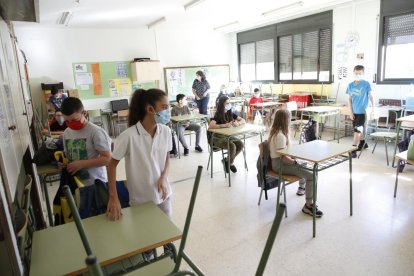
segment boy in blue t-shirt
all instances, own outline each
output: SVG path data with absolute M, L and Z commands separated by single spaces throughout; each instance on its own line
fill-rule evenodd
M 358 146 L 357 151 L 361 151 L 363 146 L 365 142 L 364 139 L 363 129 L 365 124 L 366 116 L 366 109 L 368 105 L 368 99 L 371 103 L 372 109 L 372 114 L 374 110 L 374 100 L 372 94 L 370 83 L 367 81 L 362 79 L 364 74 L 364 68 L 361 64 L 354 67 L 354 81 L 349 84 L 347 88 L 346 92 L 349 96 L 349 104 L 351 111 L 351 118 L 353 122 L 354 131 L 353 146 Z M 356 151 L 352 152 L 352 157 L 354 158 L 357 156 Z M 365 148 L 369 147 L 366 144 Z

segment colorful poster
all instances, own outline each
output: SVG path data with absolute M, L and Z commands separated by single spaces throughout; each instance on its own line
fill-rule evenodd
M 100 64 L 98 63 L 94 63 L 96 64 L 91 64 L 92 76 L 93 80 L 94 94 L 96 96 L 101 96 L 102 94 L 102 85 L 101 81 Z
M 111 97 L 130 96 L 132 93 L 132 87 L 131 80 L 128 78 L 121 78 L 117 79 L 112 79 L 108 80 L 108 87 Z
M 117 65 L 117 77 L 120 78 L 126 78 L 128 77 L 127 72 L 127 64 L 123 62 L 118 62 Z
M 87 71 L 87 65 L 85 64 L 75 64 L 74 66 L 76 74 L 77 73 L 86 73 Z

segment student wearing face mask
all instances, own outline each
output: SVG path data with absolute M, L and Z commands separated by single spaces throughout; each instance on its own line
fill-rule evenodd
M 170 120 L 169 102 L 165 92 L 158 89 L 138 89 L 134 93 L 131 99 L 129 110 L 128 129 L 123 132 L 116 140 L 111 161 L 109 163 L 108 169 L 109 191 L 109 200 L 107 210 L 107 217 L 111 220 L 116 220 L 121 219 L 122 212 L 116 189 L 116 168 L 120 160 L 125 158 L 125 167 L 130 201 L 130 205 L 138 205 L 151 201 L 155 203 L 168 217 L 172 217 L 171 200 L 172 190 L 168 178 L 168 173 L 170 165 L 170 156 L 169 152 L 172 148 L 171 132 L 170 128 L 166 125 Z
M 54 134 L 59 133 L 63 133 L 63 132 L 67 127 L 65 120 L 62 113 L 60 109 L 57 109 L 55 112 L 54 118 L 49 123 L 49 130 Z
M 260 108 L 257 107 L 253 105 L 255 104 L 260 103 L 263 103 L 263 99 L 260 94 L 260 90 L 257 88 L 255 88 L 254 91 L 253 97 L 250 99 L 249 104 L 249 115 L 250 115 L 252 119 L 254 119 L 257 113 L 261 114 L 260 110 L 256 110 Z
M 366 119 L 366 110 L 368 106 L 368 101 L 372 102 L 371 103 L 371 113 L 375 112 L 374 111 L 374 101 L 370 84 L 369 82 L 363 79 L 364 75 L 364 68 L 361 64 L 354 67 L 354 81 L 349 84 L 347 88 L 346 92 L 349 96 L 349 106 L 351 113 L 351 120 L 353 121 L 354 133 L 353 142 L 353 146 L 357 146 L 359 148 L 357 150 L 352 152 L 352 157 L 354 158 L 358 157 L 356 151 L 361 151 L 364 144 L 364 127 Z M 366 143 L 364 148 L 369 148 Z
M 184 149 L 184 155 L 187 156 L 189 155 L 189 150 L 185 137 L 184 133 L 186 129 L 187 130 L 194 131 L 196 134 L 196 140 L 195 151 L 199 152 L 203 152 L 203 150 L 200 146 L 201 132 L 201 126 L 197 124 L 191 123 L 189 124 L 179 125 L 178 132 L 179 140 L 181 143 Z M 176 97 L 177 102 L 177 106 L 174 106 L 171 111 L 171 116 L 178 116 L 187 115 L 191 114 L 190 109 L 189 111 L 187 100 L 185 95 L 183 94 L 178 94 Z
M 84 185 L 93 185 L 96 179 L 107 182 L 107 174 L 106 167 L 111 157 L 111 140 L 105 130 L 87 121 L 86 116 L 86 112 L 81 101 L 77 98 L 69 97 L 62 102 L 61 110 L 66 123 L 67 127 L 63 134 L 63 141 L 64 151 L 70 163 L 66 166 L 67 170 L 70 174 L 75 175 L 82 181 Z M 59 167 L 63 168 L 65 166 L 60 163 Z
M 245 120 L 241 117 L 234 113 L 232 106 L 228 97 L 225 96 L 220 98 L 214 118 L 211 121 L 209 125 L 209 129 L 236 127 L 245 124 Z M 228 147 L 228 143 L 226 138 L 218 136 L 214 136 L 213 145 L 228 150 L 228 159 L 221 160 L 225 167 L 226 172 L 228 173 L 228 162 L 230 162 L 230 170 L 234 173 L 238 171 L 234 164 L 235 157 L 243 150 L 244 145 L 242 141 L 238 139 L 232 139 L 229 144 L 229 149 Z

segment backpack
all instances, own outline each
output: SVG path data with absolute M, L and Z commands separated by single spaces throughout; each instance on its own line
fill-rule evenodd
M 318 138 L 316 135 L 316 130 L 317 122 L 314 120 L 310 120 L 302 127 L 300 135 L 300 142 L 303 143 L 309 142 L 315 140 L 319 139 Z
M 267 191 L 268 190 L 275 188 L 279 185 L 279 179 L 267 176 L 267 172 L 270 167 L 271 169 L 271 161 L 269 149 L 268 142 L 267 140 L 266 140 L 259 145 L 260 151 L 260 153 L 257 162 L 257 169 L 258 173 L 257 175 L 258 183 L 258 187 L 262 187 L 262 185 L 264 185 L 263 190 Z

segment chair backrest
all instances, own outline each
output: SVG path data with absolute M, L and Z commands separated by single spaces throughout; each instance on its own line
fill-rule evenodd
M 119 116 L 117 117 L 128 117 L 129 113 L 129 110 L 127 109 L 123 110 L 119 110 L 117 115 Z
M 100 109 L 97 109 L 93 110 L 89 110 L 87 111 L 89 118 L 100 117 L 101 115 L 101 111 Z
M 266 140 L 259 144 L 259 157 L 257 162 L 258 178 L 258 185 L 260 188 L 265 181 L 266 175 L 271 161 L 270 158 L 269 145 L 267 140 Z
M 296 111 L 298 109 L 297 102 L 295 101 L 290 101 L 286 103 L 286 109 L 292 112 L 292 111 Z
M 129 105 L 128 106 L 128 101 L 127 99 L 123 99 L 121 100 L 115 100 L 110 102 L 112 111 L 114 113 L 118 112 L 119 110 L 123 110 L 128 109 Z

